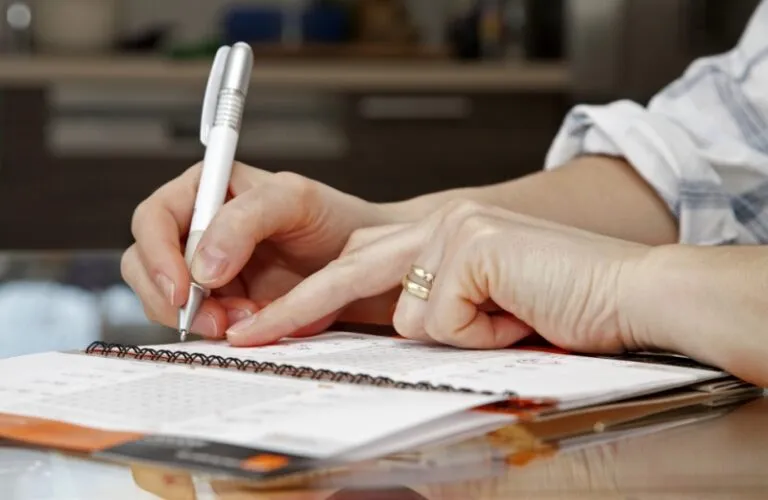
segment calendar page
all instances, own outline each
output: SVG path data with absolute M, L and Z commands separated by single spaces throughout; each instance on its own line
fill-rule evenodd
M 306 457 L 327 458 L 353 451 L 359 456 L 365 456 L 365 445 L 390 440 L 386 446 L 397 448 L 398 436 L 403 435 L 412 446 L 414 437 L 409 431 L 460 415 L 466 410 L 493 402 L 499 398 L 465 394 L 431 393 L 327 383 L 209 368 L 63 353 L 47 353 L 0 360 L 0 415 L 38 418 L 95 429 L 142 435 L 197 439 L 218 443 L 269 450 Z M 444 432 L 449 433 L 462 424 L 451 418 Z M 442 432 L 437 425 L 429 439 Z M 5 430 L 0 417 L 0 438 Z
M 412 383 L 426 382 L 435 385 L 445 385 L 477 391 L 512 392 L 524 399 L 537 399 L 555 401 L 563 408 L 596 404 L 621 398 L 685 386 L 707 380 L 723 377 L 724 373 L 714 370 L 634 361 L 583 356 L 531 349 L 465 350 L 443 345 L 428 344 L 396 337 L 383 337 L 347 332 L 328 332 L 317 336 L 301 339 L 285 339 L 273 345 L 249 348 L 232 347 L 225 341 L 198 341 L 158 346 L 154 348 L 296 366 L 381 377 Z

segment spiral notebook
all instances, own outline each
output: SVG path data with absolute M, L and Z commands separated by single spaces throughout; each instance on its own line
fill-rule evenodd
M 673 364 L 634 360 L 585 357 L 540 348 L 519 348 L 494 351 L 470 351 L 427 345 L 402 339 L 347 332 L 331 332 L 308 339 L 288 339 L 274 345 L 257 348 L 233 348 L 219 341 L 136 347 L 95 342 L 82 352 L 51 352 L 0 360 L 0 438 L 28 445 L 72 451 L 99 458 L 155 462 L 167 465 L 266 479 L 385 456 L 434 443 L 467 438 L 526 419 L 687 387 L 698 393 L 728 392 L 740 383 L 722 372 L 676 360 Z
M 97 342 L 88 347 L 87 352 L 107 357 L 130 358 L 226 368 L 247 372 L 274 374 L 279 376 L 401 389 L 488 395 L 514 399 L 520 404 L 560 411 L 624 399 L 723 378 L 728 384 L 733 379 L 725 373 L 681 356 L 642 354 L 608 357 L 576 355 L 551 346 L 518 346 L 495 350 L 467 350 L 409 340 L 395 335 L 374 335 L 358 332 L 330 331 L 314 337 L 284 340 L 273 345 L 251 348 L 230 347 L 226 341 L 201 341 L 149 346 L 127 346 Z

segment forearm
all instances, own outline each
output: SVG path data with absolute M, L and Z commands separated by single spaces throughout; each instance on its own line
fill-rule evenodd
M 632 282 L 625 282 L 622 309 L 626 315 L 624 322 L 637 345 L 680 353 L 721 368 L 752 383 L 768 387 L 768 256 L 768 248 L 759 246 L 721 247 L 701 247 L 670 245 L 651 249 L 647 257 L 630 274 Z
M 631 166 L 618 159 L 602 157 L 584 157 L 553 171 L 542 171 L 516 180 L 489 186 L 458 189 L 421 196 L 413 199 L 384 206 L 395 222 L 406 222 L 420 219 L 450 200 L 461 198 L 494 205 L 510 210 L 622 239 L 653 245 L 677 242 L 677 225 L 667 207 L 647 183 L 639 177 Z

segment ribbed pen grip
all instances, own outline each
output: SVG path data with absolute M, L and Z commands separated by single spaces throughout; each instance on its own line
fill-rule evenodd
M 242 93 L 233 89 L 222 89 L 220 93 L 213 126 L 226 126 L 238 132 L 239 132 L 243 117 L 245 97 Z

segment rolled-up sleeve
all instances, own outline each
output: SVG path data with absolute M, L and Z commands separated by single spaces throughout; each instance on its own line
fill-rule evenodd
M 593 154 L 624 157 L 665 202 L 678 221 L 681 243 L 704 245 L 768 243 L 768 0 L 764 0 L 757 9 L 738 45 L 731 52 L 695 60 L 683 75 L 660 92 L 645 106 L 625 99 L 603 105 L 578 105 L 570 111 L 549 150 L 545 163 L 545 169 L 554 169 L 579 156 Z

